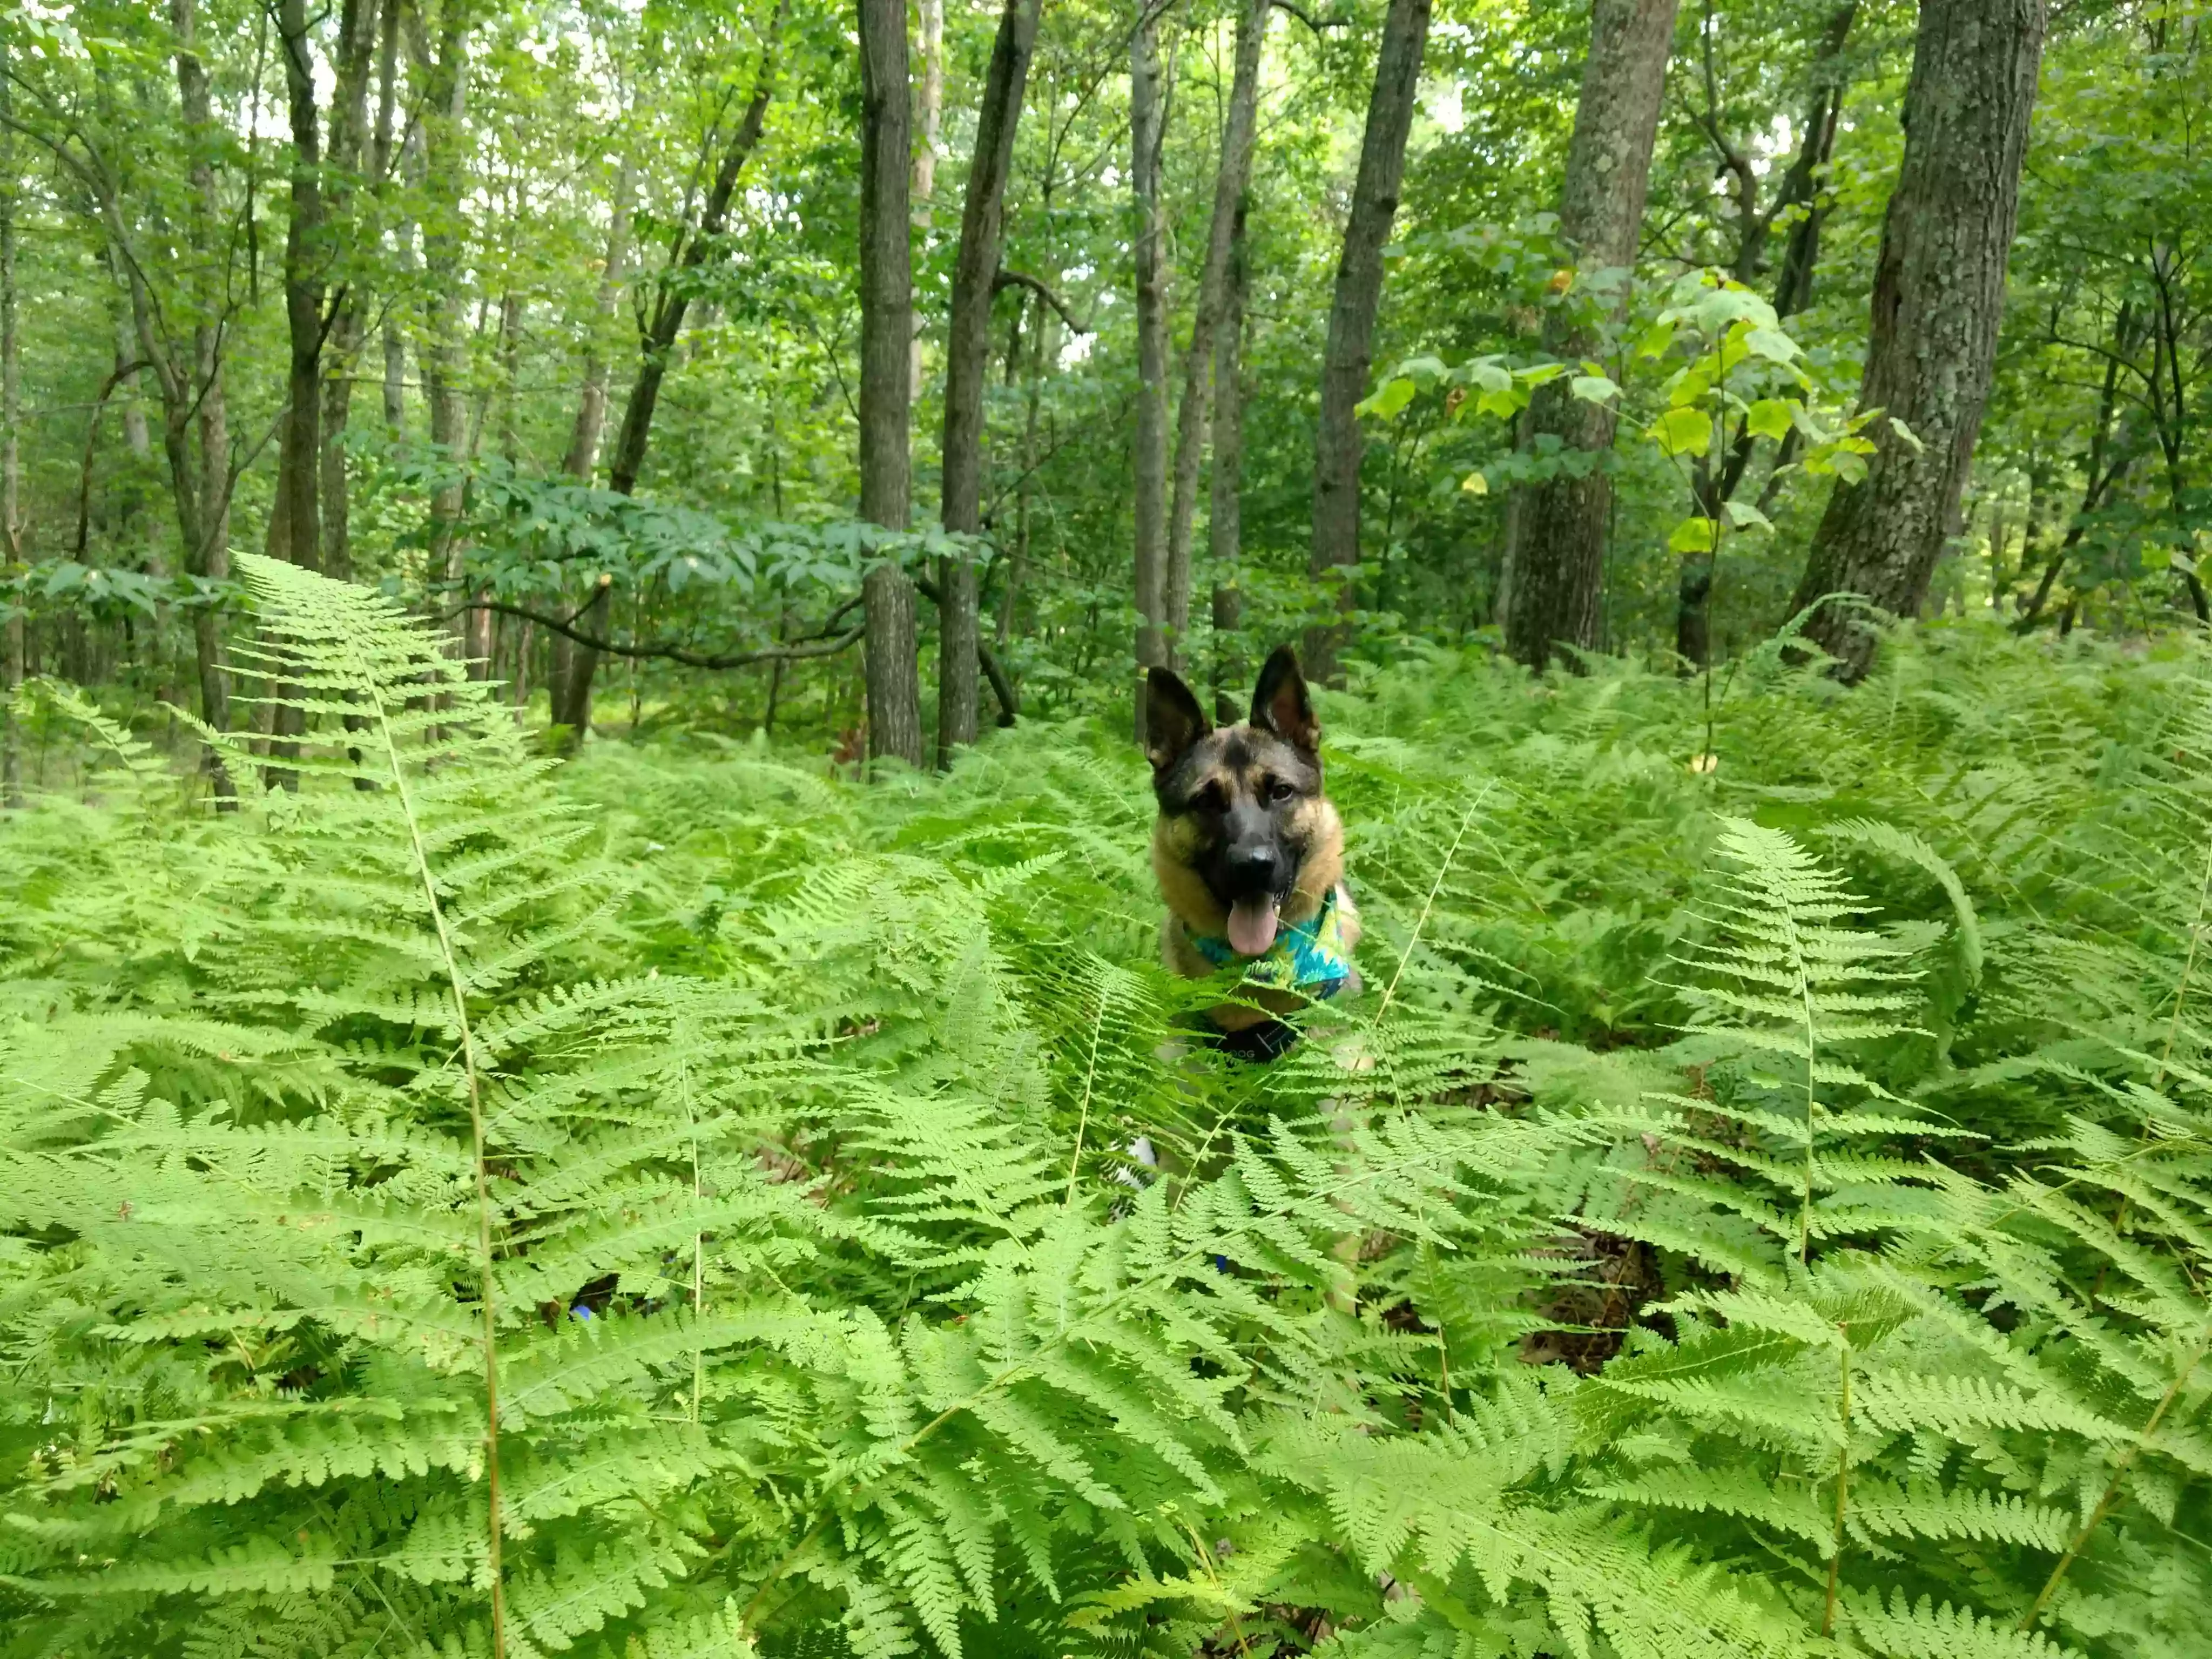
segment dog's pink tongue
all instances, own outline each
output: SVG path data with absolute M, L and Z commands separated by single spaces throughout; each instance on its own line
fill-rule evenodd
M 1255 957 L 1264 954 L 1272 945 L 1277 929 L 1277 904 L 1272 898 L 1239 899 L 1231 909 L 1227 929 L 1229 942 L 1235 951 L 1243 956 Z

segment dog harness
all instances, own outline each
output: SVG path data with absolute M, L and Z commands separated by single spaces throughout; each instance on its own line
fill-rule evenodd
M 1217 968 L 1243 967 L 1245 986 L 1297 993 L 1322 1000 L 1340 991 L 1352 972 L 1343 940 L 1338 889 L 1332 886 L 1316 915 L 1301 922 L 1279 922 L 1274 940 L 1264 954 L 1248 957 L 1237 953 L 1226 938 L 1188 933 L 1190 943 L 1206 961 Z

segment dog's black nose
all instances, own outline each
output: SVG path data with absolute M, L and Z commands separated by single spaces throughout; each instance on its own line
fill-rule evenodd
M 1256 896 L 1274 891 L 1282 865 L 1281 856 L 1274 848 L 1263 846 L 1231 850 L 1227 864 L 1231 882 L 1238 896 Z

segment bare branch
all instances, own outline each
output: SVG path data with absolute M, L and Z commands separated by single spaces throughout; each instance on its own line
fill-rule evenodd
M 818 642 L 796 643 L 747 652 L 714 654 L 699 653 L 679 646 L 624 644 L 589 635 L 571 626 L 574 617 L 568 620 L 489 599 L 471 599 L 441 618 L 447 621 L 469 611 L 488 611 L 530 622 L 596 651 L 630 659 L 668 660 L 686 666 L 713 670 L 732 669 L 779 660 L 793 660 L 832 656 L 860 640 L 863 630 L 857 628 Z
M 1325 30 L 1348 27 L 1348 19 L 1317 20 L 1292 0 L 1270 0 L 1271 6 L 1292 16 L 1315 34 L 1317 40 L 1326 40 Z
M 994 295 L 1009 287 L 1022 287 L 1036 293 L 1059 314 L 1074 333 L 1080 336 L 1089 336 L 1095 331 L 1077 320 L 1063 301 L 1042 280 L 1026 273 L 1015 271 L 1001 267 L 994 276 L 992 285 Z

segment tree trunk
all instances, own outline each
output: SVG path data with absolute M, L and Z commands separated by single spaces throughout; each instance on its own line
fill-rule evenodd
M 160 376 L 164 404 L 164 441 L 189 573 L 219 580 L 228 577 L 230 482 L 222 295 L 204 283 L 196 298 L 192 366 L 188 378 L 170 367 Z M 209 155 L 208 136 L 213 132 L 208 76 L 197 52 L 197 0 L 170 0 L 180 111 L 191 141 L 191 222 L 193 240 L 209 267 L 225 222 Z M 229 687 L 216 613 L 208 605 L 193 611 L 193 629 L 202 719 L 218 732 L 229 729 Z M 234 803 L 236 789 L 223 763 L 211 750 L 206 764 L 219 809 Z M 156 343 L 143 283 L 134 282 L 133 307 L 143 344 Z M 197 436 L 197 465 L 191 453 Z
M 428 208 L 421 228 L 428 341 L 421 356 L 429 412 L 429 436 L 447 479 L 432 492 L 430 506 L 430 574 L 433 583 L 458 600 L 463 597 L 459 522 L 465 495 L 461 471 L 466 462 L 465 346 L 462 337 L 464 208 L 469 145 L 465 123 L 470 13 L 464 0 L 447 0 L 435 58 L 417 65 L 423 76 L 424 193 Z M 455 653 L 467 654 L 469 613 L 463 610 L 456 618 Z
M 164 550 L 146 503 L 143 483 L 143 470 L 152 463 L 152 441 L 145 406 L 137 382 L 142 361 L 126 285 L 119 279 L 120 259 L 111 244 L 108 252 L 111 279 L 110 302 L 112 308 L 114 397 L 118 403 L 127 448 L 134 464 L 133 473 L 119 494 L 118 517 L 121 537 L 142 541 L 141 562 L 147 574 L 158 579 L 170 574 Z M 158 605 L 155 613 L 164 631 L 168 615 L 167 605 Z M 161 661 L 159 637 L 154 641 L 156 661 Z M 0 544 L 0 558 L 4 558 L 4 544 Z
M 1918 441 L 1908 442 L 1889 422 L 1877 422 L 1866 478 L 1833 489 L 1792 606 L 1801 611 L 1832 594 L 1856 593 L 1890 614 L 1917 613 L 1962 490 L 1992 377 L 2005 277 L 2045 32 L 2045 0 L 1923 0 L 1903 114 L 1907 136 L 1902 167 L 1886 215 L 1873 291 L 1871 337 L 1859 403 L 1905 422 Z M 1838 659 L 1840 678 L 1856 683 L 1871 665 L 1875 637 L 1858 615 L 1826 604 L 1808 620 L 1805 634 Z
M 605 424 L 610 370 L 603 340 L 617 315 L 625 273 L 635 178 L 634 163 L 625 156 L 617 171 L 611 205 L 610 228 L 595 303 L 593 320 L 586 347 L 582 381 L 570 443 L 563 461 L 564 471 L 580 483 L 588 483 L 594 474 Z
M 909 184 L 909 92 L 904 0 L 859 0 L 863 96 L 859 252 L 861 317 L 859 444 L 860 517 L 901 533 L 908 530 L 910 510 L 910 345 L 913 326 Z M 896 759 L 918 769 L 923 763 L 913 585 L 896 562 L 875 564 L 865 579 L 866 630 L 865 653 L 870 760 Z
M 1209 379 L 1215 367 L 1214 342 L 1221 324 L 1239 216 L 1249 185 L 1255 141 L 1260 65 L 1273 0 L 1243 0 L 1237 15 L 1231 93 L 1224 113 L 1211 217 L 1189 344 L 1186 356 L 1174 462 L 1166 553 L 1166 642 L 1170 665 L 1181 668 L 1185 659 L 1192 588 L 1191 553 L 1200 471 L 1209 420 Z
M 696 227 L 678 228 L 657 290 L 653 310 L 641 332 L 640 360 L 610 465 L 610 488 L 623 495 L 633 493 L 642 467 L 660 389 L 689 307 L 690 297 L 680 273 L 696 270 L 710 257 L 726 227 L 729 206 L 738 175 L 758 143 L 775 82 L 781 32 L 788 13 L 788 0 L 784 0 L 772 17 L 763 41 L 751 97 L 721 157 Z
M 1214 369 L 1213 459 L 1210 481 L 1209 554 L 1216 574 L 1212 596 L 1216 720 L 1229 724 L 1244 717 L 1237 693 L 1247 677 L 1238 633 L 1241 627 L 1241 491 L 1243 444 L 1242 349 L 1247 276 L 1245 234 L 1249 201 L 1241 197 L 1235 206 Z
M 658 283 L 652 311 L 641 326 L 639 359 L 611 460 L 609 488 L 620 495 L 633 495 L 644 464 L 659 396 L 690 303 L 685 276 L 708 261 L 725 230 L 735 185 L 745 163 L 758 145 L 775 84 L 781 33 L 789 11 L 788 0 L 782 0 L 768 25 L 750 98 L 720 160 L 696 227 L 678 227 Z M 566 677 L 555 682 L 555 721 L 569 726 L 576 741 L 589 734 L 592 684 L 600 653 L 587 646 L 572 644 Z M 610 617 L 611 591 L 604 584 L 579 622 L 583 629 L 600 637 Z
M 1167 421 L 1167 320 L 1163 282 L 1164 225 L 1159 198 L 1159 174 L 1166 117 L 1157 40 L 1157 15 L 1139 0 L 1141 15 L 1132 38 L 1131 94 L 1132 182 L 1135 222 L 1133 242 L 1138 374 L 1133 465 L 1134 599 L 1138 617 L 1134 647 L 1139 678 L 1133 700 L 1133 732 L 1140 745 L 1145 738 L 1144 671 L 1168 662 L 1165 635 Z
M 323 191 L 321 135 L 305 0 L 279 0 L 276 22 L 287 91 L 292 146 L 283 282 L 288 338 L 287 409 L 281 432 L 277 487 L 289 537 L 280 556 L 306 570 L 320 566 L 320 506 L 317 476 L 321 454 L 320 428 L 325 274 L 327 258 Z
M 2023 635 L 2039 625 L 2060 572 L 2087 531 L 2089 519 L 2133 464 L 2134 451 L 2123 441 L 2114 450 L 2121 363 L 2134 350 L 2138 332 L 2131 302 L 2122 302 L 2114 319 L 2112 350 L 2106 355 L 2096 416 L 2084 465 L 2085 482 L 2082 498 L 2063 540 L 2046 562 L 2029 604 L 2012 628 Z M 2023 533 L 2023 573 L 2034 521 L 2033 513 Z
M 576 482 L 589 484 L 594 474 L 605 425 L 610 369 L 601 336 L 611 327 L 618 310 L 627 254 L 635 173 L 633 163 L 626 157 L 617 171 L 606 251 L 596 297 L 594 322 L 586 346 L 578 407 L 562 468 Z M 598 653 L 571 641 L 566 634 L 553 633 L 549 639 L 548 697 L 551 722 L 568 725 L 578 738 L 583 734 L 590 708 L 590 680 Z M 584 629 L 601 638 L 606 614 L 605 590 L 594 590 L 588 614 L 579 618 Z M 588 663 L 580 688 L 574 684 L 579 658 Z
M 1514 658 L 1540 672 L 1563 646 L 1595 650 L 1601 642 L 1602 576 L 1613 500 L 1607 465 L 1617 422 L 1613 408 L 1572 398 L 1564 377 L 1537 390 L 1523 427 L 1530 445 L 1547 435 L 1559 439 L 1560 471 L 1540 483 L 1516 489 L 1507 550 L 1505 639 Z M 1586 278 L 1608 270 L 1623 275 L 1605 306 L 1610 322 L 1626 314 L 1628 270 L 1633 270 L 1670 47 L 1677 0 L 1595 0 L 1592 30 L 1563 188 L 1560 228 Z M 1603 347 L 1600 332 L 1581 318 L 1571 295 L 1550 313 L 1544 332 L 1547 355 L 1571 362 L 1594 356 Z
M 1763 214 L 1747 215 L 1738 252 L 1737 270 L 1741 281 L 1755 273 L 1771 228 L 1782 214 L 1802 208 L 1790 228 L 1772 290 L 1778 319 L 1787 319 L 1810 303 L 1820 233 L 1833 204 L 1821 195 L 1849 82 L 1844 53 L 1858 0 L 1845 0 L 1827 19 L 1813 64 L 1814 88 L 1801 131 L 1800 147 L 1771 204 Z M 1710 551 L 1685 553 L 1679 568 L 1676 653 L 1686 672 L 1710 662 L 1710 598 L 1714 574 L 1713 555 Z M 1695 470 L 1699 512 L 1716 520 L 1739 488 L 1757 447 L 1747 421 L 1740 424 L 1717 478 L 1700 462 Z M 1771 490 L 1795 454 L 1801 435 L 1793 425 L 1778 447 L 1767 489 Z M 1769 511 L 1771 496 L 1763 495 L 1759 511 Z
M 1363 444 L 1355 409 L 1365 392 L 1383 277 L 1382 253 L 1397 205 L 1417 87 L 1431 16 L 1430 0 L 1390 0 L 1384 23 L 1354 190 L 1337 270 L 1325 349 L 1316 440 L 1310 568 L 1315 575 L 1358 564 L 1360 556 L 1359 477 Z M 1305 668 L 1310 678 L 1334 678 L 1345 629 L 1339 623 L 1309 629 L 1305 643 Z M 1346 577 L 1339 602 L 1346 611 L 1352 607 L 1353 592 Z
M 6 125 L 12 103 L 7 43 L 0 40 L 0 556 L 10 567 L 22 561 L 25 551 L 20 514 L 20 345 L 17 323 L 15 212 L 17 184 L 12 128 Z M 23 805 L 19 734 L 12 702 L 25 678 L 25 628 L 21 611 L 12 611 L 0 632 L 0 808 L 19 808 Z
M 932 224 L 935 170 L 941 138 L 945 70 L 944 43 L 945 0 L 918 0 L 922 70 L 917 97 L 920 142 L 913 145 L 911 164 L 911 210 L 917 231 L 927 237 Z M 909 347 L 909 400 L 919 400 L 922 392 L 922 317 L 916 311 Z
M 1040 0 L 1005 0 L 979 111 L 954 274 L 946 349 L 946 385 L 942 438 L 942 524 L 946 531 L 973 537 L 981 532 L 984 398 L 990 356 L 989 319 L 1002 240 L 1005 197 L 1039 15 Z M 977 732 L 979 623 L 975 564 L 963 554 L 939 561 L 940 647 L 937 765 L 949 768 L 957 749 L 975 743 Z
M 392 93 L 388 87 L 380 94 L 377 128 L 370 129 L 368 95 L 385 14 L 395 11 L 399 0 L 343 0 L 328 148 L 332 181 L 327 214 L 349 239 L 359 239 L 366 231 L 352 213 L 365 168 L 372 186 L 380 180 L 390 143 Z M 359 357 L 366 337 L 370 295 L 356 271 L 347 282 L 324 354 L 319 462 L 321 568 L 337 580 L 351 580 L 349 501 L 344 441 Z
M 382 179 L 395 161 L 404 184 L 415 184 L 422 171 L 422 124 L 410 121 L 397 158 L 392 153 L 392 114 L 398 86 L 398 44 L 401 16 L 408 0 L 386 0 L 382 36 L 376 46 L 376 126 L 378 147 L 377 179 Z M 397 442 L 407 434 L 407 341 L 396 304 L 385 308 L 385 435 Z M 414 219 L 404 213 L 392 228 L 392 247 L 404 290 L 414 284 Z

